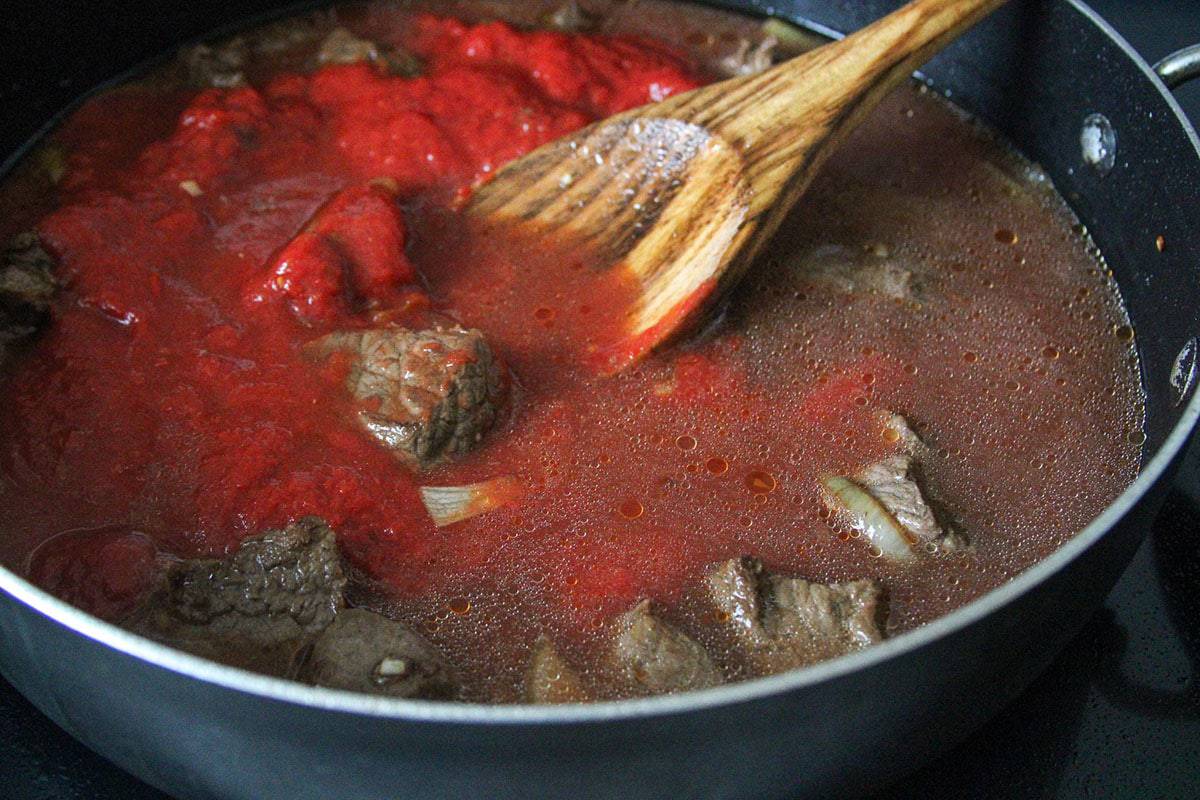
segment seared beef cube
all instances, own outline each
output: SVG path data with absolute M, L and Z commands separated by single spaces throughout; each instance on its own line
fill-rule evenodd
M 29 336 L 48 320 L 50 305 L 56 286 L 53 276 L 54 261 L 41 246 L 36 234 L 26 232 L 13 236 L 0 253 L 0 361 L 2 361 L 9 343 Z
M 577 33 L 590 31 L 596 28 L 602 17 L 582 8 L 577 0 L 566 0 L 561 5 L 543 14 L 540 21 L 544 26 L 551 29 L 569 33 Z
M 827 502 L 851 528 L 861 532 L 884 555 L 895 560 L 910 560 L 923 551 L 954 551 L 968 546 L 966 538 L 943 522 L 923 492 L 919 463 L 928 453 L 928 448 L 900 415 L 884 412 L 885 431 L 893 433 L 899 452 L 868 465 L 849 478 L 827 477 L 823 480 Z
M 245 39 L 238 37 L 214 46 L 200 44 L 184 49 L 180 55 L 186 68 L 189 81 L 194 88 L 232 88 L 247 85 L 243 71 L 248 59 L 249 49 Z
M 432 645 L 405 625 L 363 609 L 349 609 L 341 612 L 315 640 L 298 676 L 301 680 L 333 688 L 411 698 L 450 698 L 457 692 L 457 682 L 449 665 Z
M 722 562 L 706 576 L 706 588 L 719 613 L 719 618 L 733 629 L 739 638 L 764 643 L 770 640 L 762 622 L 762 602 L 760 594 L 761 563 L 756 559 L 745 557 Z
M 244 540 L 232 556 L 222 561 L 195 560 L 183 562 L 168 575 L 168 601 L 174 614 L 187 622 L 207 624 L 220 617 L 234 614 L 247 617 L 285 615 L 306 631 L 320 630 L 330 623 L 343 604 L 343 592 L 346 582 L 333 531 L 319 518 L 307 517 L 280 530 L 275 530 Z
M 227 663 L 278 675 L 290 675 L 294 657 L 306 640 L 329 624 L 344 604 L 345 577 L 333 532 L 322 520 L 309 517 L 287 527 L 245 540 L 234 554 L 225 560 L 197 559 L 181 561 L 168 569 L 162 585 L 125 624 L 139 633 L 187 651 Z
M 742 39 L 737 43 L 736 48 L 719 62 L 722 76 L 734 77 L 755 74 L 769 68 L 774 61 L 775 52 L 778 42 L 774 37 L 768 36 L 757 43 L 753 43 L 748 39 Z
M 826 585 L 795 578 L 767 574 L 757 559 L 741 558 L 722 563 L 707 576 L 707 586 L 710 597 L 753 663 L 762 671 L 772 673 L 802 666 L 839 656 L 881 640 L 883 636 L 879 623 L 881 590 L 874 580 L 862 580 Z
M 525 700 L 530 703 L 549 704 L 584 702 L 590 698 L 583 687 L 578 673 L 568 665 L 550 639 L 542 634 L 535 643 L 525 678 Z
M 426 468 L 444 459 L 473 450 L 493 424 L 507 394 L 509 382 L 503 365 L 496 359 L 480 331 L 455 327 L 416 331 L 400 328 L 390 328 L 332 334 L 316 342 L 315 352 L 327 355 L 335 351 L 347 351 L 356 355 L 347 385 L 360 406 L 359 419 L 366 430 L 414 470 Z
M 908 454 L 897 454 L 883 459 L 864 468 L 854 475 L 854 480 L 882 505 L 905 531 L 921 543 L 931 543 L 942 537 L 944 533 L 923 495 L 915 477 L 913 460 Z
M 421 64 L 414 56 L 400 48 L 356 37 L 345 28 L 337 27 L 323 41 L 317 53 L 318 65 L 366 63 L 370 64 L 383 74 L 396 76 L 413 77 L 421 73 Z
M 924 443 L 909 425 L 907 420 L 901 415 L 881 409 L 878 413 L 885 429 L 886 438 L 895 440 L 900 451 L 914 457 L 927 449 Z
M 939 551 L 952 551 L 966 548 L 969 544 L 967 538 L 950 523 L 949 516 L 938 504 L 929 500 L 921 487 L 924 482 L 920 467 L 921 462 L 928 457 L 929 448 L 911 428 L 903 416 L 889 412 L 883 412 L 886 428 L 896 433 L 901 455 L 888 458 L 865 468 L 856 475 L 856 479 L 870 492 L 924 545 L 934 545 Z M 908 458 L 906 463 L 901 456 Z
M 881 594 L 879 583 L 869 579 L 827 585 L 798 578 L 769 576 L 766 594 L 772 600 L 765 616 L 767 628 L 776 642 L 790 642 L 793 650 L 807 640 L 804 648 L 818 660 L 828 659 L 880 641 L 883 637 L 878 622 Z
M 630 687 L 651 694 L 672 693 L 715 686 L 722 682 L 721 674 L 702 645 L 652 613 L 649 600 L 643 600 L 632 609 L 619 617 L 611 654 L 612 663 Z
M 350 185 L 332 195 L 312 216 L 303 228 L 268 261 L 266 275 L 254 274 L 248 299 L 255 304 L 281 301 L 303 324 L 334 323 L 348 316 L 384 309 L 395 310 L 413 302 L 424 302 L 426 298 L 412 286 L 418 275 L 405 253 L 407 227 L 398 202 L 398 183 L 388 178 L 379 178 Z
M 921 299 L 923 266 L 897 257 L 887 245 L 877 244 L 863 248 L 852 248 L 834 243 L 815 247 L 798 255 L 790 265 L 798 280 L 832 288 L 846 294 L 873 295 L 897 300 L 915 302 Z

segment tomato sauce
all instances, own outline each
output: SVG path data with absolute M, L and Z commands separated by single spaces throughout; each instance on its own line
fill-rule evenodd
M 613 336 L 614 314 L 638 288 L 621 273 L 598 273 L 570 243 L 519 241 L 470 227 L 454 209 L 505 162 L 606 115 L 695 87 L 712 78 L 685 52 L 646 37 L 533 31 L 421 14 L 398 26 L 401 43 L 424 63 L 420 77 L 387 76 L 367 63 L 256 73 L 250 85 L 197 91 L 149 83 L 96 96 L 53 136 L 66 164 L 51 211 L 35 223 L 65 282 L 49 329 L 7 369 L 0 393 L 9 420 L 0 432 L 0 558 L 32 569 L 40 583 L 99 614 L 116 617 L 146 584 L 154 557 L 226 554 L 248 535 L 314 513 L 331 524 L 369 602 L 421 627 L 473 681 L 468 696 L 513 700 L 528 644 L 545 629 L 585 652 L 606 619 L 649 596 L 688 617 L 689 597 L 708 564 L 749 552 L 776 569 L 822 581 L 877 576 L 889 587 L 893 632 L 920 624 L 998 584 L 1058 546 L 1110 502 L 1136 472 L 1141 418 L 1138 368 L 1114 284 L 1038 173 L 940 101 L 912 87 L 899 90 L 831 163 L 742 290 L 699 337 L 612 378 L 597 377 L 582 356 Z M 345 387 L 345 361 L 312 362 L 303 347 L 331 330 L 426 322 L 433 314 L 481 328 L 515 377 L 513 405 L 475 453 L 415 476 L 359 427 Z M 891 451 L 878 409 L 902 412 L 938 454 L 926 471 L 976 544 L 966 555 L 901 571 L 829 526 L 817 476 L 847 473 Z M 838 291 L 806 279 L 795 259 L 829 242 L 852 248 L 877 247 L 930 268 L 916 305 Z M 468 483 L 511 475 L 525 488 L 520 502 L 444 528 L 433 526 L 417 488 Z

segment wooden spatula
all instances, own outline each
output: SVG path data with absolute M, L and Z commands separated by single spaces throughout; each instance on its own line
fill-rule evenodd
M 833 150 L 893 86 L 909 77 L 916 67 L 1006 0 L 917 0 L 841 41 L 831 43 L 757 74 L 730 79 L 611 117 L 542 147 L 508 165 L 477 191 L 465 210 L 476 217 L 536 234 L 554 233 L 556 241 L 577 242 L 599 266 L 628 268 L 640 281 L 641 293 L 622 315 L 627 336 L 602 356 L 601 372 L 617 372 L 695 322 L 715 297 L 735 283 Z

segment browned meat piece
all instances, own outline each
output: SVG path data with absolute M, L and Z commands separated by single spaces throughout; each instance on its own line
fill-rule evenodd
M 323 40 L 317 54 L 318 65 L 339 64 L 368 63 L 384 74 L 408 77 L 417 76 L 421 71 L 421 64 L 413 55 L 400 48 L 358 38 L 344 28 L 337 27 Z
M 650 694 L 672 693 L 715 686 L 722 682 L 721 674 L 701 645 L 674 627 L 656 617 L 652 612 L 649 600 L 644 600 L 617 619 L 617 630 L 613 642 L 611 656 L 613 665 L 629 686 Z
M 585 702 L 590 698 L 582 685 L 579 675 L 566 662 L 561 656 L 551 640 L 543 634 L 535 643 L 525 679 L 525 698 L 527 702 L 542 704 Z
M 333 531 L 319 518 L 307 517 L 280 530 L 275 530 L 244 540 L 232 557 L 222 561 L 195 560 L 183 562 L 168 575 L 168 598 L 173 613 L 185 621 L 202 624 L 233 614 L 250 617 L 276 615 L 286 616 L 306 631 L 319 630 L 329 623 L 343 603 L 342 594 L 346 583 Z
M 863 580 L 827 585 L 799 579 L 767 574 L 756 559 L 745 557 L 724 562 L 709 573 L 706 583 L 710 597 L 755 666 L 765 672 L 773 673 L 814 663 L 845 654 L 881 640 L 883 635 L 880 625 L 880 586 L 873 580 Z
M 48 320 L 51 300 L 57 287 L 53 277 L 54 262 L 41 246 L 36 234 L 27 232 L 13 236 L 0 253 L 0 363 L 4 360 L 8 347 L 11 343 L 29 336 Z
M 946 551 L 960 550 L 967 545 L 966 538 L 939 519 L 939 515 L 927 500 L 921 488 L 920 461 L 928 454 L 928 448 L 900 415 L 884 412 L 886 429 L 896 432 L 900 452 L 865 467 L 853 476 L 853 480 L 879 502 L 902 528 L 920 545 Z
M 903 301 L 918 302 L 922 297 L 921 266 L 899 258 L 886 245 L 876 244 L 866 248 L 854 248 L 828 243 L 797 254 L 789 265 L 799 280 L 833 288 L 843 293 L 874 295 Z
M 769 576 L 767 594 L 772 600 L 772 605 L 765 617 L 768 628 L 777 642 L 788 641 L 796 645 L 807 637 L 810 641 L 808 648 L 819 660 L 833 657 L 880 641 L 883 637 L 877 620 L 880 611 L 881 589 L 877 582 L 867 579 L 826 585 L 797 578 Z
M 298 676 L 302 680 L 333 688 L 411 698 L 450 698 L 457 692 L 457 681 L 448 663 L 432 645 L 405 625 L 363 609 L 350 609 L 340 612 L 330 625 L 316 638 Z
M 246 85 L 244 72 L 249 56 L 249 49 L 245 40 L 239 36 L 217 45 L 198 44 L 184 49 L 180 55 L 186 69 L 189 82 L 196 88 L 232 88 Z
M 738 559 L 732 559 L 717 566 L 706 577 L 707 590 L 718 610 L 718 618 L 732 627 L 739 637 L 765 643 L 769 637 L 763 625 L 759 581 L 762 571 L 761 564 L 756 559 L 745 557 Z
M 194 559 L 179 562 L 168 568 L 162 585 L 126 623 L 134 631 L 187 651 L 234 665 L 280 675 L 292 672 L 292 659 L 308 637 L 326 627 L 344 604 L 343 596 L 346 580 L 333 532 L 322 520 L 310 517 L 285 527 L 245 540 L 234 554 L 225 560 Z
M 855 482 L 864 489 L 882 505 L 902 528 L 920 543 L 931 543 L 943 537 L 944 531 L 924 497 L 915 478 L 913 458 L 906 454 L 897 454 L 867 466 L 853 476 Z
M 576 33 L 590 31 L 597 27 L 601 17 L 582 8 L 577 0 L 566 0 L 562 4 L 543 15 L 540 21 L 545 27 L 569 33 Z
M 775 51 L 778 43 L 774 37 L 766 36 L 756 43 L 748 39 L 743 39 L 738 42 L 735 49 L 720 61 L 721 75 L 730 77 L 750 75 L 760 72 L 770 67 L 774 60 Z
M 481 332 L 454 327 L 415 331 L 398 327 L 330 334 L 314 343 L 313 352 L 326 356 L 335 351 L 346 351 L 357 355 L 347 385 L 360 405 L 359 418 L 365 429 L 409 466 L 419 470 L 474 448 L 494 423 L 508 393 L 509 381 L 505 367 L 496 359 Z
M 234 554 L 225 560 L 194 559 L 177 562 L 167 570 L 161 586 L 125 624 L 134 631 L 183 650 L 232 665 L 279 676 L 292 677 L 336 688 L 408 697 L 450 697 L 457 689 L 450 667 L 430 644 L 400 623 L 363 609 L 345 609 L 344 593 L 347 582 L 333 532 L 321 519 L 312 517 L 244 541 Z
M 914 456 L 924 451 L 925 447 L 924 443 L 909 425 L 907 420 L 901 415 L 885 410 L 878 410 L 878 414 L 884 427 L 886 438 L 895 440 L 901 452 Z

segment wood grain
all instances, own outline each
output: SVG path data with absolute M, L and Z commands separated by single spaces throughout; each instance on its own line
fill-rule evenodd
M 624 318 L 629 340 L 602 365 L 603 372 L 618 371 L 667 339 L 694 324 L 713 299 L 738 280 L 830 154 L 889 90 L 909 76 L 920 64 L 1006 0 L 918 0 L 844 39 L 824 46 L 762 72 L 717 83 L 609 118 L 547 145 L 506 166 L 474 195 L 466 212 L 534 233 L 560 232 L 606 266 L 626 268 L 638 277 L 643 291 Z

